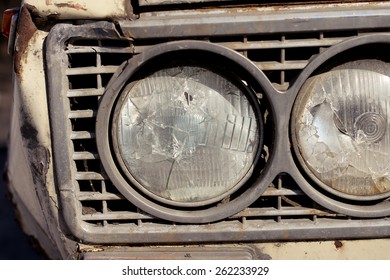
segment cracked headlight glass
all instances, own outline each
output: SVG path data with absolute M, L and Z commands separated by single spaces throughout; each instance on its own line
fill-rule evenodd
M 353 69 L 339 69 L 312 77 L 305 83 L 299 94 L 295 105 L 293 119 L 295 147 L 303 166 L 307 172 L 318 184 L 334 194 L 345 198 L 359 200 L 371 200 L 388 196 L 390 191 L 390 117 L 390 77 L 373 71 Z
M 133 183 L 143 192 L 155 199 L 172 205 L 202 205 L 220 200 L 239 188 L 251 175 L 259 145 L 259 128 L 255 113 L 245 93 L 247 89 L 243 81 L 233 82 L 216 72 L 199 66 L 175 66 L 158 71 L 151 75 L 129 84 L 122 93 L 115 110 L 112 135 L 116 152 L 124 171 Z

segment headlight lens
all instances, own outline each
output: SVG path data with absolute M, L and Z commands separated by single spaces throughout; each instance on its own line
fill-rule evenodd
M 389 195 L 390 187 L 390 132 L 389 128 L 390 120 L 388 115 L 390 107 L 390 80 L 389 76 L 366 70 L 346 69 L 332 71 L 313 77 L 306 82 L 298 96 L 294 110 L 293 123 L 295 130 L 295 148 L 298 153 L 304 167 L 312 178 L 329 191 L 347 199 L 365 200 L 377 199 Z
M 202 205 L 216 201 L 231 193 L 241 186 L 251 174 L 259 145 L 258 123 L 254 110 L 246 96 L 244 83 L 235 83 L 214 71 L 203 67 L 186 65 L 169 67 L 130 84 L 123 91 L 116 106 L 113 122 L 113 140 L 116 153 L 123 170 L 140 190 L 158 200 L 172 205 Z

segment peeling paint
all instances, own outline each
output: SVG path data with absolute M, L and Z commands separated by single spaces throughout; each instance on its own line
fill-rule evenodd
M 25 5 L 34 6 L 38 12 L 37 16 L 43 18 L 49 18 L 53 17 L 60 19 L 105 19 L 109 18 L 116 19 L 129 19 L 133 17 L 133 10 L 131 5 L 131 1 L 123 0 L 112 0 L 108 1 L 102 0 L 86 0 L 74 1 L 70 0 L 66 1 L 54 0 L 25 0 Z
M 49 166 L 50 162 L 50 153 L 48 149 L 41 145 L 38 139 L 38 132 L 31 122 L 31 118 L 27 114 L 22 112 L 22 118 L 21 133 L 24 140 L 27 144 L 31 164 L 31 168 L 33 179 L 34 184 L 40 183 L 46 185 L 46 179 L 45 177 L 48 171 Z
M 96 246 L 92 245 L 79 244 L 78 246 L 78 250 L 80 253 L 91 252 L 100 252 L 104 251 L 104 247 L 95 245 Z
M 343 243 L 341 241 L 337 240 L 334 242 L 336 249 L 341 249 L 343 247 Z
M 87 8 L 79 4 L 63 3 L 59 3 L 57 4 L 53 4 L 57 7 L 60 8 L 64 8 L 64 7 L 72 9 L 81 10 L 87 11 Z

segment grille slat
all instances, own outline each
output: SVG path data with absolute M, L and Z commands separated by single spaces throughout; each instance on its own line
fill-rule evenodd
M 101 66 L 99 67 L 85 67 L 73 68 L 67 69 L 66 74 L 70 76 L 77 75 L 82 75 L 105 74 L 109 73 L 113 74 L 117 70 L 117 66 Z
M 275 62 L 259 62 L 255 63 L 261 70 L 266 71 L 270 71 L 272 70 L 277 71 L 290 70 L 294 70 L 303 69 L 308 63 L 308 61 L 287 61 L 283 63 L 274 61 Z
M 333 217 L 338 215 L 329 212 L 303 207 L 283 207 L 282 209 L 268 208 L 255 208 L 247 209 L 239 213 L 238 215 L 232 216 L 232 218 L 251 217 L 259 217 L 282 216 L 286 217 L 291 216 L 308 216 L 317 215 Z
M 303 46 L 308 47 L 328 47 L 338 43 L 344 39 L 334 38 L 330 39 L 313 39 L 291 40 L 285 40 L 271 41 L 253 42 L 249 41 L 245 42 L 236 42 L 218 43 L 221 45 L 228 48 L 234 49 L 238 51 L 258 50 L 263 49 L 278 49 L 299 48 Z
M 84 139 L 92 139 L 96 138 L 96 136 L 95 132 L 85 131 L 74 131 L 70 134 L 70 138 L 71 140 Z
M 100 221 L 104 220 L 108 221 L 123 220 L 148 220 L 153 218 L 153 217 L 143 214 L 138 213 L 122 212 L 115 212 L 117 213 L 112 213 L 104 214 L 100 213 L 96 214 L 82 215 L 82 219 L 86 221 Z
M 305 48 L 312 47 L 320 48 L 324 47 L 328 47 L 341 42 L 345 38 L 324 38 L 323 33 L 316 34 L 317 38 L 301 39 L 285 39 L 283 35 L 280 35 L 280 40 L 269 40 L 265 39 L 262 41 L 254 41 L 249 38 L 244 37 L 239 41 L 223 42 L 220 37 L 216 42 L 211 37 L 208 41 L 214 42 L 222 46 L 239 51 L 261 50 L 274 49 L 283 49 L 300 48 L 304 46 Z M 143 52 L 153 45 L 135 45 L 134 50 L 134 54 L 138 54 Z M 137 44 L 137 40 L 135 43 Z
M 269 187 L 263 194 L 263 196 L 290 196 L 299 195 L 303 195 L 303 193 L 301 190 L 295 189 L 287 189 L 285 188 L 281 189 L 277 189 L 273 187 Z
M 94 201 L 113 200 L 124 200 L 123 196 L 122 196 L 118 194 L 107 193 L 103 194 L 102 193 L 86 192 L 80 192 L 79 196 L 79 200 L 82 201 Z
M 88 89 L 70 90 L 68 90 L 67 95 L 67 97 L 71 98 L 72 97 L 86 97 L 99 96 L 103 95 L 105 89 L 104 88 L 100 88 L 98 89 L 92 89 L 94 90 Z
M 68 118 L 72 119 L 83 118 L 89 118 L 96 117 L 96 110 L 94 110 L 88 109 L 90 110 L 85 110 L 71 111 L 68 116 Z
M 77 181 L 78 180 L 104 180 L 105 178 L 102 174 L 95 172 L 77 172 L 75 177 Z
M 67 48 L 67 53 L 69 54 L 90 53 L 103 53 L 120 54 L 124 54 L 131 53 L 135 50 L 132 47 L 120 48 L 105 47 L 93 46 L 80 46 L 68 45 Z
M 75 152 L 73 155 L 73 160 L 90 160 L 99 159 L 99 156 L 97 152 Z
M 244 217 L 258 218 L 276 216 L 286 216 L 284 217 L 293 216 L 295 217 L 300 216 L 305 217 L 314 215 L 318 215 L 330 217 L 334 217 L 338 215 L 327 212 L 318 210 L 316 210 L 305 208 L 294 208 L 286 208 L 282 210 L 272 209 L 273 208 L 265 209 L 252 209 L 241 212 L 237 215 L 232 216 L 228 219 L 240 219 Z M 127 212 L 117 212 L 113 213 L 103 214 L 102 213 L 83 215 L 82 219 L 86 221 L 117 220 L 127 220 L 152 219 L 153 217 L 144 214 Z

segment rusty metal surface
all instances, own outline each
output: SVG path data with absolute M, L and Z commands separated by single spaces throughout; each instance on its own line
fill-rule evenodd
M 16 42 L 14 58 L 15 59 L 14 64 L 14 68 L 15 72 L 19 77 L 22 72 L 24 65 L 24 60 L 23 56 L 24 56 L 29 43 L 31 39 L 37 30 L 37 28 L 33 22 L 32 19 L 30 10 L 31 6 L 27 5 L 22 7 L 19 17 L 18 29 L 16 37 Z

